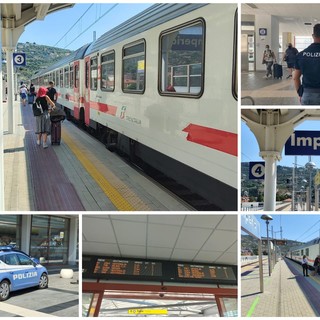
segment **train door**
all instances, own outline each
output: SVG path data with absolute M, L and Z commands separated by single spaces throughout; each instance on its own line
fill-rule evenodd
M 84 79 L 85 77 L 83 92 L 83 108 L 80 108 L 79 120 L 87 125 L 89 125 L 90 115 L 90 57 L 86 57 L 85 59 L 84 70 Z
M 80 67 L 80 63 L 79 61 L 75 61 L 73 66 L 74 72 L 73 76 L 74 78 L 73 82 L 74 96 L 74 104 L 73 108 L 74 110 L 77 108 L 81 108 L 81 104 L 80 87 Z

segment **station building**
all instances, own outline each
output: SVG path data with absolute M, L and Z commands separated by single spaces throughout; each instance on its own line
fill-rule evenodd
M 25 252 L 31 256 L 39 259 L 42 264 L 74 265 L 78 263 L 79 251 L 78 245 L 79 239 L 79 215 L 43 215 L 39 214 L 33 215 L 22 215 L 2 214 L 0 217 L 0 246 L 10 245 Z

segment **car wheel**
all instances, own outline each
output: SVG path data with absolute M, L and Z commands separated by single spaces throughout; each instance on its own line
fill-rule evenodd
M 45 273 L 43 273 L 40 278 L 39 283 L 39 287 L 40 289 L 44 289 L 48 287 L 48 275 Z
M 0 284 L 0 301 L 4 301 L 8 299 L 10 292 L 10 284 L 7 280 L 3 280 Z

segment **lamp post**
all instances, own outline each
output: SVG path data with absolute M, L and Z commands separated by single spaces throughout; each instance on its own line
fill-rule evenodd
M 261 219 L 266 221 L 267 233 L 267 239 L 268 255 L 268 264 L 269 276 L 271 276 L 271 265 L 270 248 L 269 235 L 269 231 L 268 224 L 269 226 L 269 221 L 273 220 L 273 218 L 269 215 L 264 214 L 264 215 L 261 216 Z
M 309 172 L 309 188 L 308 207 L 308 211 L 311 211 L 312 209 L 311 205 L 312 201 L 311 202 L 312 196 L 312 191 L 311 193 L 312 183 L 312 171 L 316 166 L 316 164 L 315 163 L 311 161 L 311 156 L 309 156 L 309 161 L 305 166 Z

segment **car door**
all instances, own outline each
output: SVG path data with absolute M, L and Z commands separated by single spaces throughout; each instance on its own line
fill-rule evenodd
M 34 286 L 38 284 L 39 275 L 37 269 L 34 264 L 33 260 L 27 256 L 23 254 L 17 253 L 20 265 L 20 269 L 23 272 L 24 284 L 27 288 L 28 287 Z

